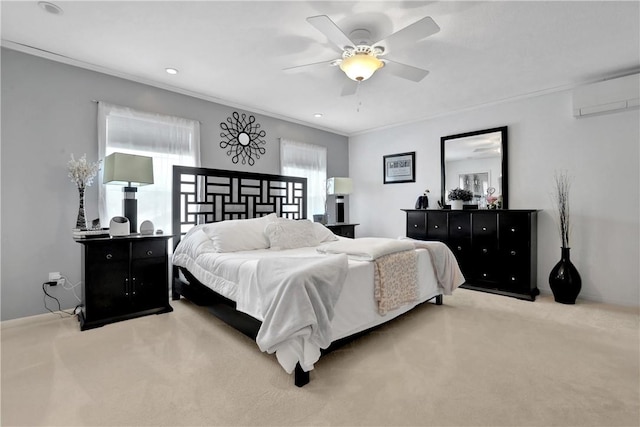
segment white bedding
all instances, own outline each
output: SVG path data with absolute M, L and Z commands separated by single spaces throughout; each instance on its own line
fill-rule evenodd
M 173 254 L 173 264 L 185 268 L 201 283 L 227 298 L 236 302 L 237 309 L 263 322 L 256 341 L 263 351 L 275 352 L 280 363 L 287 372 L 291 372 L 299 361 L 304 371 L 310 370 L 319 357 L 321 348 L 325 348 L 332 342 L 383 323 L 438 295 L 449 292 L 462 283 L 453 270 L 436 273 L 436 268 L 450 267 L 451 254 L 441 254 L 449 248 L 422 248 L 412 242 L 388 239 L 338 239 L 325 227 L 315 223 L 303 224 L 289 220 L 278 219 L 276 225 L 271 218 L 263 220 L 275 226 L 275 233 L 265 233 L 273 248 L 265 249 L 254 220 L 234 223 L 234 234 L 242 234 L 242 243 L 253 247 L 249 250 L 223 252 L 212 241 L 219 228 L 207 224 L 193 227 L 180 242 Z M 418 299 L 380 316 L 374 292 L 374 259 L 404 250 L 415 250 L 418 276 Z M 298 247 L 290 249 L 274 250 L 300 245 L 299 239 L 286 239 L 292 228 L 301 227 L 313 229 L 314 241 L 327 244 L 322 247 L 326 254 L 318 253 L 319 246 Z M 287 271 L 295 271 L 295 283 L 304 283 L 302 287 L 293 286 L 294 292 L 289 295 L 285 290 L 292 287 L 293 282 Z M 452 283 L 442 283 L 446 278 Z
M 418 301 L 389 312 L 384 317 L 379 314 L 373 290 L 374 276 L 374 267 L 372 262 L 349 259 L 347 275 L 339 298 L 334 308 L 335 313 L 331 325 L 331 342 L 381 324 L 408 311 L 420 303 L 443 293 L 443 289 L 438 285 L 429 254 L 426 249 L 417 249 L 418 287 Z M 259 259 L 267 258 L 318 257 L 319 255 L 315 247 L 302 248 L 277 251 L 266 249 L 228 253 L 220 253 L 205 251 L 193 259 L 183 252 L 176 251 L 173 261 L 174 265 L 186 267 L 198 281 L 220 294 L 236 302 L 239 310 L 263 322 L 262 303 L 259 298 L 251 298 L 248 293 L 238 292 L 240 283 L 254 283 Z
M 383 256 L 392 254 L 398 252 L 414 249 L 414 245 L 407 241 L 382 238 L 365 237 L 356 239 L 341 239 L 337 241 L 324 244 L 318 247 L 317 251 L 321 253 L 332 254 L 338 254 L 343 253 L 348 255 L 350 259 L 365 261 L 373 261 Z
M 238 299 L 260 299 L 262 323 L 257 335 L 256 341 L 261 350 L 270 353 L 275 353 L 280 364 L 290 374 L 299 362 L 304 372 L 313 369 L 313 364 L 320 358 L 320 350 L 328 347 L 331 343 L 331 321 L 334 316 L 334 307 L 341 293 L 347 273 L 347 255 L 334 255 L 325 257 L 285 258 L 264 258 L 258 261 L 255 277 L 250 283 L 238 286 Z M 242 294 L 247 294 L 251 298 L 243 298 Z

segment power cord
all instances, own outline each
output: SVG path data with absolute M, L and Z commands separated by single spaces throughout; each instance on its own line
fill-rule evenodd
M 80 285 L 83 281 L 80 281 L 75 284 L 69 284 L 71 281 L 65 276 L 59 276 L 64 280 L 62 285 L 63 289 L 72 291 L 75 298 L 76 298 L 78 302 L 82 302 L 81 298 L 76 294 L 75 288 Z
M 58 281 L 49 281 L 42 283 L 42 287 L 44 294 L 43 299 L 44 307 L 50 312 L 58 315 L 62 318 L 69 317 L 74 317 L 76 309 L 72 314 L 61 309 L 60 301 L 55 297 L 51 295 L 47 292 L 46 286 L 56 285 Z M 47 297 L 51 298 L 51 299 L 55 300 L 58 306 L 58 311 L 56 312 L 50 309 L 47 305 Z M 67 315 L 63 317 L 63 313 Z

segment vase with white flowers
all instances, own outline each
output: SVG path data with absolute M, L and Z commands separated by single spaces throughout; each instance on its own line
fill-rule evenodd
M 554 296 L 555 301 L 564 304 L 575 304 L 576 299 L 581 289 L 581 278 L 576 268 L 570 259 L 570 239 L 571 231 L 569 202 L 569 198 L 571 183 L 571 179 L 566 172 L 556 172 L 554 177 L 555 181 L 555 190 L 553 197 L 557 211 L 557 222 L 562 244 L 561 249 L 561 259 L 552 269 L 549 276 L 549 283 Z
M 448 194 L 448 200 L 450 201 L 451 209 L 454 210 L 459 210 L 463 209 L 463 202 L 466 202 L 472 200 L 473 196 L 472 192 L 468 190 L 460 188 L 455 188 L 450 190 Z
M 79 209 L 77 217 L 75 229 L 80 230 L 87 229 L 87 225 L 84 206 L 84 200 L 85 188 L 91 185 L 100 167 L 100 161 L 92 162 L 88 162 L 84 153 L 79 159 L 75 159 L 73 154 L 71 154 L 71 158 L 68 163 L 68 175 L 72 182 L 75 183 L 79 192 Z

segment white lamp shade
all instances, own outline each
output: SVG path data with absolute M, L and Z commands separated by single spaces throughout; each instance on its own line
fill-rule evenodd
M 332 177 L 327 180 L 327 195 L 346 195 L 351 194 L 353 190 L 353 186 L 351 178 L 341 177 Z
M 154 180 L 153 173 L 153 160 L 151 157 L 128 154 L 120 153 L 113 153 L 105 158 L 103 176 L 103 183 L 108 183 L 135 186 L 139 186 L 153 184 Z

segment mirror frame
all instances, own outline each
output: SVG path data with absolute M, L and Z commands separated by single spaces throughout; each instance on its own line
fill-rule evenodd
M 508 145 L 508 137 L 507 126 L 493 128 L 441 137 L 441 202 L 443 206 L 446 206 L 446 200 L 447 196 L 446 187 L 445 145 L 449 141 L 488 133 L 501 132 L 501 158 L 502 186 L 502 209 L 508 209 L 508 153 L 507 149 Z

